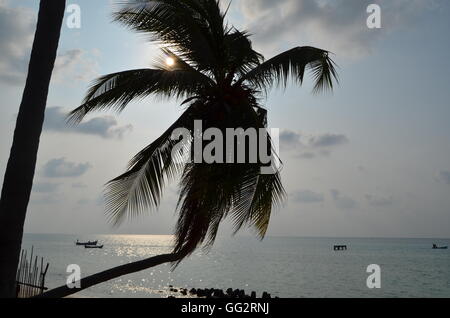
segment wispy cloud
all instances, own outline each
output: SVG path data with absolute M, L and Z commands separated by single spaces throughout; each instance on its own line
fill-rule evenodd
M 50 178 L 73 177 L 77 177 L 82 175 L 88 171 L 88 169 L 92 167 L 90 163 L 75 163 L 67 161 L 65 158 L 59 158 L 55 159 L 52 159 L 45 163 L 42 169 L 43 176 Z
M 254 39 L 258 46 L 272 53 L 287 43 L 291 45 L 311 45 L 320 47 L 331 51 L 342 57 L 352 58 L 365 56 L 372 53 L 374 48 L 382 37 L 400 27 L 404 27 L 413 24 L 418 16 L 425 11 L 437 9 L 445 1 L 439 0 L 380 0 L 376 1 L 370 0 L 276 0 L 240 0 L 239 4 L 250 31 L 255 31 Z M 367 29 L 366 22 L 368 15 L 366 11 L 367 6 L 375 2 L 381 5 L 382 11 L 382 29 L 373 30 Z
M 442 170 L 444 171 L 440 171 L 438 175 L 438 179 L 442 182 L 443 182 L 448 185 L 450 185 L 450 171 Z
M 34 35 L 37 16 L 37 12 L 32 9 L 24 7 L 12 7 L 8 1 L 0 1 L 0 82 L 9 85 L 22 85 L 25 81 Z M 99 54 L 99 50 L 95 49 L 90 52 L 76 48 L 59 53 L 56 59 L 52 78 L 52 82 L 57 83 L 71 83 L 79 81 L 85 82 L 90 81 L 98 76 L 98 66 L 96 60 Z
M 9 7 L 7 1 L 0 1 L 0 82 L 9 85 L 19 85 L 24 83 L 32 43 L 34 34 L 36 19 L 36 12 L 27 8 L 15 8 Z
M 310 204 L 315 203 L 319 203 L 324 202 L 324 195 L 320 193 L 317 193 L 313 191 L 309 190 L 300 190 L 295 192 L 294 191 L 291 195 L 291 199 L 292 198 L 294 202 L 302 203 L 306 203 Z
M 81 123 L 75 126 L 66 124 L 66 116 L 67 114 L 62 107 L 51 107 L 46 110 L 44 125 L 44 130 L 49 131 L 65 133 L 77 133 L 91 135 L 96 135 L 105 138 L 122 138 L 126 133 L 130 132 L 133 128 L 131 124 L 123 126 L 119 126 L 117 121 L 111 116 L 96 117 Z
M 59 188 L 60 184 L 58 183 L 41 182 L 37 182 L 33 184 L 33 186 L 32 191 L 38 193 L 52 193 L 56 191 Z
M 345 135 L 341 134 L 326 133 L 320 134 L 308 134 L 289 130 L 285 130 L 280 133 L 280 146 L 283 151 L 292 152 L 299 158 L 310 159 L 320 156 L 327 156 L 337 147 L 348 143 L 349 139 Z
M 72 183 L 71 187 L 74 188 L 78 189 L 82 189 L 87 188 L 87 185 L 83 183 L 77 182 L 76 183 Z
M 337 208 L 344 210 L 349 210 L 353 209 L 357 207 L 357 202 L 350 197 L 346 195 L 342 195 L 340 191 L 336 189 L 331 189 L 330 192 L 333 200 Z
M 99 55 L 98 48 L 91 53 L 81 49 L 72 49 L 63 52 L 58 55 L 55 61 L 55 65 L 53 74 L 52 81 L 56 83 L 73 83 L 73 81 L 89 82 L 98 76 L 98 66 L 95 57 Z
M 365 197 L 369 205 L 375 207 L 384 207 L 391 206 L 394 202 L 394 198 L 392 195 L 388 196 L 382 196 L 378 195 L 366 194 Z

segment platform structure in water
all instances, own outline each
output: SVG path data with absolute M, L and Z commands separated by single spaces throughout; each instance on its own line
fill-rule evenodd
M 347 250 L 347 245 L 334 245 L 333 249 L 335 250 L 333 251 L 340 251 Z

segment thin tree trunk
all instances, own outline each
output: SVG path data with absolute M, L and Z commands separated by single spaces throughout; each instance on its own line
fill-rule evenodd
M 65 8 L 65 0 L 41 0 L 39 11 L 36 31 L 32 49 L 27 78 L 17 118 L 11 151 L 5 174 L 0 203 L 0 297 L 15 297 L 16 274 L 21 247 L 25 218 L 33 181 L 40 136 L 42 129 L 49 85 L 56 57 L 58 45 Z
M 70 288 L 66 285 L 53 289 L 35 297 L 40 298 L 60 298 L 68 296 L 90 287 L 119 277 L 125 275 L 144 270 L 165 263 L 178 261 L 181 257 L 181 254 L 172 253 L 174 254 L 165 254 L 156 256 L 143 260 L 119 266 L 106 270 L 102 272 L 85 277 L 80 280 L 80 288 Z

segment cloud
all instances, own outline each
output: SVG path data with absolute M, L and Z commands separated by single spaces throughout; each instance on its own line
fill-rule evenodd
M 87 185 L 83 183 L 72 183 L 72 188 L 80 189 L 87 188 Z
M 86 198 L 82 198 L 84 199 L 80 199 L 77 201 L 77 205 L 85 205 L 90 203 L 92 201 Z
M 448 185 L 450 185 L 450 171 L 440 171 L 438 177 L 438 179 Z
M 60 203 L 60 198 L 54 194 L 43 194 L 36 196 L 32 195 L 30 199 L 30 204 L 35 205 L 49 205 L 53 204 Z
M 91 163 L 80 163 L 78 164 L 66 161 L 65 158 L 59 158 L 57 159 L 53 159 L 44 164 L 42 171 L 44 176 L 49 178 L 72 177 L 77 177 L 83 175 L 91 167 Z
M 312 159 L 316 157 L 316 154 L 313 152 L 302 152 L 296 156 L 299 158 L 304 159 Z
M 0 1 L 0 82 L 9 85 L 19 85 L 24 83 L 33 39 L 36 21 L 36 12 L 27 8 L 13 8 L 8 6 L 6 1 Z
M 127 133 L 131 131 L 133 127 L 133 125 L 119 126 L 116 120 L 111 116 L 97 117 L 91 119 L 85 122 L 83 122 L 75 126 L 69 125 L 66 122 L 66 116 L 67 114 L 62 107 L 50 107 L 46 109 L 44 125 L 44 130 L 49 131 L 67 133 L 76 133 L 100 136 L 104 138 L 122 138 Z
M 362 165 L 359 165 L 355 168 L 357 168 L 358 172 L 362 173 L 367 171 L 366 167 Z
M 326 133 L 326 134 L 319 135 L 307 137 L 309 138 L 308 143 L 309 146 L 314 148 L 331 147 L 340 145 L 348 143 L 348 139 L 347 137 L 343 135 L 333 134 Z
M 52 79 L 55 83 L 71 83 L 74 81 L 88 82 L 97 77 L 98 77 L 98 65 L 96 60 L 91 56 L 98 57 L 100 53 L 98 49 L 92 50 L 92 54 L 82 49 L 70 49 L 58 55 L 55 61 L 55 64 Z
M 370 195 L 372 194 L 366 194 L 365 197 L 369 205 L 375 207 L 384 207 L 392 205 L 394 203 L 394 199 L 393 196 L 384 197 L 380 196 Z
M 55 192 L 58 188 L 60 184 L 54 183 L 42 182 L 38 182 L 33 184 L 33 189 L 32 187 L 33 192 L 40 193 L 51 193 Z
M 368 0 L 240 0 L 239 5 L 250 32 L 255 32 L 254 40 L 257 46 L 269 51 L 279 50 L 282 43 L 289 43 L 290 46 L 309 45 L 320 47 L 331 51 L 340 56 L 352 58 L 365 56 L 371 54 L 378 41 L 389 32 L 397 28 L 412 25 L 420 14 L 428 10 L 436 10 L 445 1 L 439 0 L 380 0 L 376 1 Z M 368 16 L 367 7 L 374 2 L 378 3 L 382 10 L 382 29 L 370 30 L 366 24 Z
M 37 16 L 37 12 L 32 9 L 24 7 L 12 7 L 8 5 L 9 1 L 0 1 L 0 83 L 4 83 L 10 85 L 23 85 L 25 81 L 35 32 Z M 56 83 L 71 83 L 78 81 L 84 82 L 89 81 L 98 76 L 96 59 L 99 55 L 99 49 L 94 49 L 90 52 L 80 49 L 72 49 L 61 53 L 56 57 L 55 64 L 52 76 L 52 81 Z
M 324 202 L 324 195 L 319 193 L 314 192 L 310 190 L 301 190 L 295 192 L 291 194 L 291 196 L 295 202 L 304 203 L 317 203 Z
M 289 130 L 285 130 L 280 133 L 280 141 L 285 144 L 288 145 L 297 145 L 299 142 L 300 144 L 300 134 L 297 133 Z
M 295 152 L 297 157 L 305 159 L 311 159 L 320 156 L 326 156 L 330 155 L 331 151 L 337 147 L 348 143 L 349 139 L 345 135 L 341 134 L 324 133 L 322 134 L 305 134 L 288 130 L 283 130 L 280 134 L 280 148 L 285 151 L 291 152 Z
M 357 207 L 357 202 L 350 197 L 345 195 L 342 195 L 339 190 L 335 189 L 331 189 L 333 190 L 330 190 L 331 195 L 337 208 L 344 210 L 348 210 L 353 209 Z

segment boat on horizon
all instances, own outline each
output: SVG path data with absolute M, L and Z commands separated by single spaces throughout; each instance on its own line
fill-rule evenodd
M 96 248 L 100 249 L 103 248 L 103 245 L 84 245 L 85 248 Z
M 438 246 L 435 244 L 434 243 L 432 249 L 448 249 L 448 246 Z
M 94 241 L 81 242 L 80 243 L 78 239 L 77 240 L 75 243 L 75 245 L 80 246 L 88 246 L 88 245 L 92 246 L 96 246 L 98 242 L 98 240 Z

